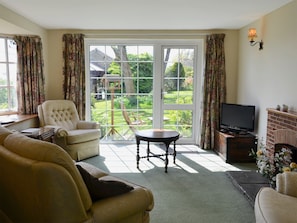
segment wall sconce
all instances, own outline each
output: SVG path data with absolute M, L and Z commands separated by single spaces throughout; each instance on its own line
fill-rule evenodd
M 259 42 L 260 41 L 255 41 L 255 40 L 257 37 L 256 29 L 254 28 L 250 28 L 248 34 L 249 41 L 251 46 L 255 46 L 258 42 L 259 44 L 259 50 L 263 50 L 263 46 L 264 44 L 262 40 Z

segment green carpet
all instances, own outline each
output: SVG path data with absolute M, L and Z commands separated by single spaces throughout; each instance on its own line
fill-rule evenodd
M 155 202 L 155 206 L 151 213 L 151 223 L 206 223 L 210 222 L 243 223 L 250 223 L 255 222 L 253 209 L 249 202 L 241 192 L 236 189 L 224 171 L 212 171 L 199 164 L 199 152 L 193 152 L 183 153 L 178 151 L 177 158 L 177 165 L 169 164 L 168 173 L 164 173 L 164 166 L 159 166 L 154 164 L 158 158 L 151 158 L 149 162 L 145 159 L 140 160 L 140 169 L 147 164 L 154 166 L 145 171 L 117 172 L 112 172 L 110 174 L 138 184 L 142 185 L 151 189 L 153 193 Z M 105 171 L 110 172 L 107 163 L 108 157 L 103 155 L 91 158 L 84 161 L 92 164 Z M 129 151 L 125 151 L 126 147 L 119 148 L 121 154 L 125 154 L 135 150 L 134 148 Z M 131 157 L 131 165 L 136 165 L 135 157 Z M 192 155 L 197 157 L 197 161 L 190 159 Z M 189 171 L 183 167 L 187 167 L 194 171 Z M 213 157 L 215 155 L 211 152 L 207 152 Z M 119 160 L 120 158 L 125 155 L 119 155 Z M 122 166 L 128 164 L 118 164 Z M 173 162 L 171 158 L 169 162 Z M 132 144 L 131 147 L 136 147 Z

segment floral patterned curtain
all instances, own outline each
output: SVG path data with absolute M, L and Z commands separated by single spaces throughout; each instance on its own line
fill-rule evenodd
M 63 69 L 64 81 L 63 85 L 64 93 L 64 99 L 71 100 L 75 103 L 81 120 L 85 119 L 85 67 L 84 44 L 84 34 L 63 34 L 63 56 L 64 60 Z
M 204 82 L 203 99 L 203 106 L 201 128 L 201 134 L 200 147 L 204 149 L 213 149 L 214 145 L 214 138 L 215 132 L 219 127 L 219 118 L 221 103 L 226 101 L 226 81 L 225 64 L 224 41 L 225 34 L 215 34 L 207 36 L 206 47 L 206 61 Z
M 18 114 L 37 114 L 37 106 L 42 103 L 45 99 L 45 94 L 44 87 L 45 83 L 43 70 L 43 66 L 42 45 L 41 38 L 37 36 L 15 36 L 14 40 L 17 46 L 17 55 L 18 59 L 17 66 L 17 86 L 18 108 Z

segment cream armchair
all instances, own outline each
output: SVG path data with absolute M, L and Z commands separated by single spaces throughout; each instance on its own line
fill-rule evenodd
M 291 223 L 295 223 L 297 218 L 297 211 L 296 213 L 297 205 L 297 172 L 286 172 L 277 175 L 276 180 L 276 190 L 268 187 L 264 187 L 260 189 L 256 196 L 254 210 L 257 223 L 278 223 L 282 222 Z
M 51 127 L 55 129 L 54 142 L 60 146 L 68 152 L 72 158 L 77 161 L 85 159 L 99 154 L 99 141 L 100 135 L 99 124 L 95 122 L 81 121 L 79 118 L 75 105 L 72 101 L 68 100 L 48 100 L 38 106 L 38 115 L 41 127 Z

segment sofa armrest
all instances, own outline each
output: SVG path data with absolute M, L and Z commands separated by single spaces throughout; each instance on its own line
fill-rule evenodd
M 143 219 L 149 219 L 149 217 L 145 216 L 149 214 L 147 213 L 152 210 L 154 206 L 154 201 L 153 196 L 151 191 L 145 188 L 136 187 L 131 191 L 121 195 L 99 200 L 95 202 L 93 202 L 92 209 L 93 214 L 94 218 L 94 222 L 150 222 Z M 132 221 L 126 221 L 131 216 L 136 216 L 138 213 L 139 219 Z
M 291 196 L 297 197 L 297 172 L 283 172 L 285 173 L 278 174 L 276 177 L 276 190 L 280 193 Z
M 78 121 L 77 126 L 78 129 L 98 129 L 100 128 L 100 124 L 95 122 L 89 121 Z

